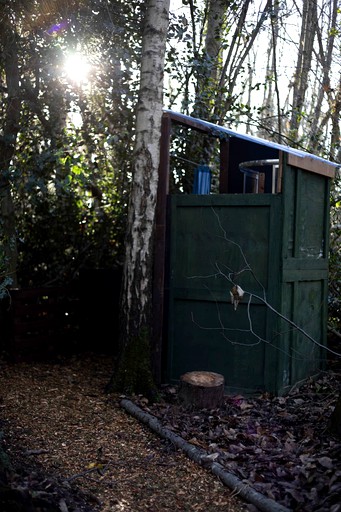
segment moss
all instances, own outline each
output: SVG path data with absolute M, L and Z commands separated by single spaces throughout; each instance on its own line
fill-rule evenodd
M 120 358 L 117 370 L 113 380 L 113 387 L 115 391 L 122 392 L 128 394 L 142 394 L 149 398 L 155 399 L 157 396 L 157 389 L 154 380 L 151 367 L 151 358 L 149 338 L 149 331 L 146 329 L 142 329 L 139 335 L 134 337 L 125 345 Z

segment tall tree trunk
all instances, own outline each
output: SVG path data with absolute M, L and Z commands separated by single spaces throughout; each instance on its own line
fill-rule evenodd
M 218 123 L 222 123 L 227 113 L 236 100 L 235 91 L 236 85 L 240 77 L 240 73 L 245 61 L 249 54 L 254 44 L 256 38 L 264 24 L 268 15 L 272 8 L 272 0 L 267 0 L 263 10 L 260 14 L 257 22 L 247 38 L 247 40 L 243 40 L 242 36 L 247 14 L 251 1 L 249 0 L 244 0 L 242 6 L 237 24 L 229 48 L 221 73 L 220 80 L 217 89 L 214 110 L 214 116 Z
M 324 51 L 321 27 L 317 25 L 316 29 L 317 33 L 317 38 L 319 49 L 319 53 L 318 57 L 322 67 L 322 78 L 315 103 L 313 106 L 313 111 L 311 128 L 310 133 L 310 143 L 308 148 L 310 152 L 316 152 L 320 142 L 321 127 L 320 124 L 323 99 L 326 94 L 330 107 L 330 111 L 333 112 L 333 103 L 337 101 L 336 96 L 334 100 L 330 84 L 331 68 L 333 60 L 333 51 L 335 43 L 335 37 L 337 33 L 338 0 L 333 0 L 329 6 L 330 11 L 328 31 L 328 37 L 326 43 L 326 48 Z M 333 140 L 331 146 L 333 148 Z
M 290 133 L 292 140 L 298 140 L 298 132 L 304 108 L 306 92 L 308 85 L 308 77 L 310 69 L 311 69 L 313 46 L 316 33 L 317 21 L 317 9 L 315 0 L 304 0 L 299 50 L 295 73 L 292 108 L 292 115 L 290 125 Z
M 196 92 L 195 104 L 193 111 L 194 117 L 213 121 L 212 117 L 212 110 L 214 106 L 214 98 L 216 93 L 219 67 L 221 69 L 222 39 L 225 15 L 228 6 L 225 0 L 209 0 L 208 3 L 206 32 L 205 45 L 197 75 Z
M 277 66 L 277 47 L 279 31 L 278 28 L 278 20 L 279 6 L 277 2 L 275 1 L 273 6 L 271 18 L 272 45 L 273 47 L 273 73 L 275 86 L 276 100 L 277 127 L 277 132 L 275 140 L 279 143 L 283 142 L 282 141 L 282 129 L 281 114 L 280 99 L 278 79 Z
M 10 22 L 4 17 L 0 25 L 0 45 L 3 55 L 3 60 L 6 79 L 7 93 L 7 98 L 6 117 L 4 121 L 4 125 L 3 134 L 0 138 L 0 253 L 1 275 L 6 274 L 12 281 L 12 286 L 17 286 L 17 251 L 14 207 L 11 192 L 9 177 L 9 169 L 11 161 L 15 151 L 16 140 L 19 128 L 20 110 L 19 71 L 18 62 L 17 39 L 17 34 L 10 26 Z
M 331 148 L 329 158 L 333 161 L 335 161 L 341 164 L 341 136 L 340 129 L 341 107 L 341 76 L 337 88 L 335 92 L 335 99 L 333 103 L 332 109 L 330 110 L 331 118 Z
M 279 35 L 279 5 L 277 1 L 273 2 L 271 17 L 271 32 L 269 44 L 267 52 L 266 83 L 266 87 L 264 90 L 264 95 L 262 107 L 264 112 L 261 116 L 261 121 L 260 128 L 258 132 L 259 136 L 273 140 L 280 143 L 282 142 L 282 126 L 280 100 L 277 66 L 277 50 Z
M 163 105 L 163 85 L 164 63 L 169 13 L 169 0 L 148 0 L 146 10 L 142 46 L 142 53 L 139 96 L 136 115 L 136 136 L 133 160 L 133 173 L 128 214 L 128 221 L 125 245 L 125 258 L 121 304 L 120 356 L 117 373 L 114 379 L 116 388 L 124 391 L 149 393 L 152 383 L 149 345 L 151 340 L 152 316 L 152 285 L 154 229 L 157 193 L 162 111 Z
M 223 122 L 227 113 L 235 101 L 238 94 L 235 89 L 240 77 L 240 73 L 245 61 L 249 55 L 256 37 L 261 29 L 272 7 L 272 0 L 267 0 L 264 10 L 259 13 L 259 17 L 255 26 L 248 35 L 248 37 L 244 38 L 248 31 L 245 25 L 248 12 L 252 0 L 243 0 L 238 10 L 236 26 L 230 41 L 224 62 L 223 61 L 223 48 L 226 43 L 225 35 L 231 28 L 226 21 L 230 6 L 228 2 L 221 0 L 206 0 L 205 5 L 204 29 L 205 39 L 204 48 L 201 55 L 194 55 L 197 62 L 196 77 L 196 92 L 193 110 L 193 116 L 209 121 L 219 123 Z M 193 163 L 202 164 L 212 164 L 216 141 L 193 132 L 188 135 L 186 147 L 186 158 L 189 163 L 183 165 L 184 172 L 180 178 L 181 189 L 186 193 L 191 193 L 193 188 L 194 168 Z M 213 166 L 217 167 L 216 161 Z M 195 47 L 195 40 L 192 45 Z
M 196 70 L 195 99 L 192 115 L 198 118 L 214 122 L 213 113 L 215 98 L 222 64 L 221 60 L 222 54 L 222 40 L 224 28 L 224 20 L 228 6 L 225 0 L 207 0 L 205 20 L 203 31 L 205 35 L 204 47 L 201 56 L 196 52 L 196 59 L 198 63 Z M 209 163 L 215 141 L 193 131 L 188 136 L 186 159 L 190 162 L 197 162 L 198 164 Z M 181 184 L 185 193 L 192 193 L 194 170 L 193 164 L 189 163 L 184 165 L 186 171 Z M 193 33 L 193 45 L 195 48 L 195 33 Z

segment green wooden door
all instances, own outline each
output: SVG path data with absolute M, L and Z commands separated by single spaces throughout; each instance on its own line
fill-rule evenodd
M 258 391 L 276 387 L 277 356 L 282 340 L 278 335 L 278 317 L 265 305 L 265 300 L 275 308 L 280 308 L 280 285 L 282 225 L 282 200 L 280 195 L 263 194 L 259 195 L 221 195 L 217 196 L 171 195 L 170 234 L 168 343 L 168 380 L 177 381 L 184 372 L 198 370 L 210 370 L 224 375 L 227 389 L 244 391 Z M 235 312 L 230 300 L 230 291 L 234 282 L 247 292 Z

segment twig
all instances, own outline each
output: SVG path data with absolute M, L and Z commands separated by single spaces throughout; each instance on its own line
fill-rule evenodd
M 33 449 L 31 450 L 26 450 L 25 455 L 31 456 L 32 455 L 37 455 L 49 453 L 49 450 L 45 449 Z
M 104 473 L 107 471 L 110 466 L 122 466 L 126 467 L 128 463 L 124 462 L 109 462 L 102 468 L 96 467 L 90 468 L 80 473 L 73 475 L 64 481 L 68 482 L 72 481 L 78 478 L 83 478 L 90 479 L 94 481 L 95 480 L 88 476 L 91 473 L 96 471 L 103 477 Z M 161 462 L 151 461 L 155 465 L 171 467 L 177 463 L 169 462 Z M 150 455 L 143 460 L 140 464 L 144 466 L 146 462 L 150 462 L 154 455 Z M 137 461 L 134 461 L 135 466 Z
M 59 503 L 59 507 L 61 512 L 68 512 L 68 508 L 66 503 L 64 499 L 60 499 Z
M 94 467 L 86 470 L 80 473 L 74 475 L 64 480 L 67 482 L 73 481 L 74 480 L 78 478 L 85 477 L 89 474 L 93 472 L 99 472 L 102 474 L 105 472 L 110 464 L 108 464 L 103 468 L 99 469 L 98 467 Z
M 245 266 L 237 272 L 233 272 L 233 270 L 224 265 L 229 271 L 228 275 L 223 271 L 220 265 L 216 261 L 215 266 L 218 272 L 212 275 L 215 277 L 221 275 L 232 284 L 235 284 L 234 279 L 243 272 L 250 272 L 253 277 L 262 290 L 262 296 L 244 290 L 245 295 L 249 295 L 247 314 L 248 314 L 249 326 L 249 330 L 258 340 L 256 344 L 262 341 L 268 344 L 268 341 L 262 338 L 254 332 L 252 322 L 250 308 L 253 298 L 260 300 L 269 309 L 292 327 L 302 334 L 310 341 L 319 347 L 336 356 L 341 358 L 341 354 L 320 343 L 307 333 L 304 329 L 300 327 L 294 322 L 274 308 L 267 300 L 265 287 L 264 287 L 255 274 L 245 255 L 241 246 L 236 242 L 227 237 L 227 233 L 221 222 L 220 218 L 216 211 L 212 208 L 213 213 L 217 220 L 219 227 L 222 232 L 222 238 L 227 242 L 237 247 Z M 224 327 L 220 318 L 219 318 L 221 326 L 223 329 L 223 336 L 225 330 L 229 330 Z M 206 278 L 212 276 L 191 276 L 191 278 L 205 277 Z M 334 334 L 341 337 L 341 334 L 333 331 Z

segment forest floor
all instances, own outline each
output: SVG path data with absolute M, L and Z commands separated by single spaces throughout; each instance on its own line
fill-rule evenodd
M 119 404 L 120 396 L 107 395 L 104 391 L 112 372 L 112 361 L 110 357 L 91 354 L 85 354 L 55 363 L 40 362 L 11 364 L 0 360 L 0 430 L 3 434 L 2 445 L 12 464 L 14 470 L 8 474 L 8 483 L 20 498 L 23 509 L 10 509 L 9 500 L 2 504 L 0 491 L 0 512 L 10 512 L 19 510 L 23 512 L 106 512 L 127 511 L 131 512 L 148 511 L 154 512 L 217 511 L 242 512 L 248 509 L 237 497 L 211 474 L 153 433 L 122 409 Z
M 169 442 L 160 438 L 122 409 L 119 396 L 104 394 L 112 369 L 110 356 L 84 354 L 62 359 L 57 362 L 11 363 L 0 360 L 0 430 L 3 436 L 2 445 L 11 460 L 13 469 L 8 475 L 8 484 L 20 497 L 23 503 L 22 512 L 69 512 L 162 511 L 239 512 L 256 509 L 251 505 L 246 504 L 207 470 L 190 460 Z M 226 396 L 222 406 L 213 410 L 191 411 L 180 406 L 177 387 L 164 387 L 159 402 L 151 404 L 144 396 L 127 397 L 143 410 L 155 416 L 165 428 L 179 435 L 188 442 L 208 451 L 211 459 L 265 496 L 296 512 L 341 512 L 341 440 L 328 433 L 329 419 L 338 395 L 341 372 L 338 365 L 322 373 L 317 380 L 308 380 L 300 387 L 295 388 L 285 397 L 273 397 L 267 394 L 258 397 Z M 1 512 L 10 512 L 9 504 L 7 509 L 0 506 Z

